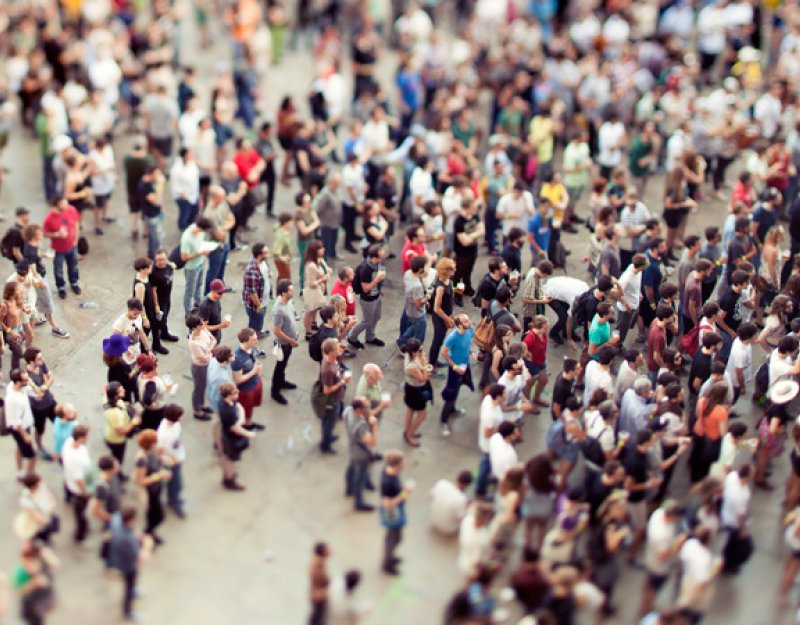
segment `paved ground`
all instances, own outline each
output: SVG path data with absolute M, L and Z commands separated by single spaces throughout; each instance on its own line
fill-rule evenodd
M 409 502 L 409 525 L 400 553 L 406 558 L 402 577 L 390 580 L 379 572 L 382 533 L 375 515 L 355 515 L 342 495 L 346 456 L 343 444 L 337 457 L 321 457 L 316 451 L 318 424 L 309 407 L 308 392 L 316 374 L 303 343 L 289 365 L 289 377 L 301 387 L 287 394 L 291 404 L 284 408 L 268 400 L 255 414 L 268 426 L 245 455 L 239 471 L 248 491 L 238 495 L 221 490 L 219 471 L 211 451 L 210 425 L 188 420 L 185 427 L 189 456 L 185 472 L 189 519 L 168 518 L 162 530 L 166 543 L 144 570 L 141 581 L 145 595 L 138 608 L 151 624 L 301 623 L 307 616 L 307 568 L 312 542 L 324 538 L 333 546 L 332 570 L 360 567 L 365 575 L 364 594 L 376 603 L 369 624 L 394 625 L 438 622 L 444 602 L 459 585 L 455 543 L 438 538 L 427 529 L 427 491 L 437 479 L 476 465 L 477 395 L 461 399 L 469 415 L 454 422 L 452 438 L 441 440 L 435 416 L 441 404 L 439 398 L 424 429 L 423 448 L 409 452 L 407 476 L 416 480 L 419 489 Z M 101 237 L 90 236 L 91 252 L 80 268 L 84 295 L 58 304 L 57 318 L 73 335 L 65 342 L 42 332 L 40 344 L 56 374 L 55 395 L 59 401 L 74 402 L 82 418 L 92 424 L 91 447 L 95 458 L 103 452 L 100 390 L 105 379 L 100 343 L 129 296 L 133 275 L 130 262 L 146 249 L 129 241 L 123 193 L 119 190 L 112 201 L 112 212 L 121 219 Z M 755 494 L 757 553 L 739 578 L 721 581 L 713 614 L 706 621 L 712 625 L 759 625 L 789 623 L 770 608 L 775 597 L 783 552 L 778 514 L 780 494 Z M 51 620 L 54 624 L 116 622 L 121 587 L 103 575 L 96 551 L 99 537 L 95 531 L 82 549 L 71 545 L 72 518 L 64 513 L 63 533 L 55 540 L 63 564 L 56 578 L 60 605 Z M 15 131 L 5 161 L 13 170 L 0 202 L 7 216 L 22 203 L 32 209 L 36 220 L 43 218 L 36 147 L 29 137 Z M 278 98 L 288 90 L 303 98 L 313 67 L 305 56 L 289 54 L 267 83 L 267 112 L 271 118 Z M 386 370 L 387 385 L 397 398 L 380 428 L 381 449 L 402 447 L 401 360 L 394 358 Z M 18 494 L 12 470 L 13 441 L 0 438 L 0 503 L 9 529 Z M 638 606 L 642 574 L 626 570 L 617 592 L 622 615 L 608 622 L 626 625 L 635 621 L 627 599 Z M 182 383 L 176 399 L 189 407 L 189 381 L 180 379 L 189 362 L 185 344 L 179 343 L 161 360 L 162 367 Z M 397 336 L 397 316 L 402 294 L 389 292 L 378 334 L 388 342 Z M 522 458 L 544 447 L 545 418 L 528 422 Z M 583 234 L 565 237 L 571 251 L 569 274 L 585 278 L 584 266 L 578 267 L 586 239 Z M 0 569 L 8 571 L 15 561 L 17 545 L 7 530 L 0 535 Z M 722 207 L 712 203 L 691 219 L 692 228 L 722 221 Z M 227 274 L 230 285 L 241 287 L 241 264 L 249 258 L 248 253 L 232 254 Z M 234 315 L 234 328 L 246 325 L 238 294 L 224 297 L 224 310 Z M 218 48 L 197 54 L 195 62 L 205 85 Z M 382 365 L 389 351 L 371 347 L 354 362 L 355 367 L 371 360 Z M 60 492 L 60 478 L 53 465 L 39 467 L 54 492 Z M 166 223 L 169 246 L 176 242 L 175 206 L 170 204 Z M 271 222 L 257 215 L 252 224 L 271 242 Z M 276 210 L 290 209 L 293 190 L 281 188 Z M 651 209 L 659 209 L 660 184 L 653 183 L 648 198 Z M 120 160 L 129 142 L 125 137 L 114 144 Z M 785 473 L 784 463 L 778 463 L 773 481 L 779 485 Z M 389 261 L 389 270 L 398 285 L 399 261 Z M 749 405 L 742 401 L 738 408 L 752 424 Z M 179 305 L 183 277 L 177 277 L 175 303 Z M 95 301 L 98 308 L 79 309 L 78 301 Z M 554 372 L 564 353 L 550 354 Z M 178 314 L 173 314 L 172 328 L 179 329 Z M 226 332 L 226 341 L 234 343 L 234 331 Z M 270 357 L 265 368 L 270 373 L 274 363 Z M 7 621 L 15 624 L 16 607 Z

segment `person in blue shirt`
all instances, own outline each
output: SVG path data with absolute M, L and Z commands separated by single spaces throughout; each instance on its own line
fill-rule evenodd
M 440 416 L 440 424 L 442 436 L 450 436 L 449 417 L 453 413 L 460 415 L 466 414 L 464 410 L 456 408 L 456 402 L 460 388 L 463 384 L 474 392 L 474 388 L 470 368 L 470 362 L 471 344 L 474 332 L 470 318 L 463 314 L 454 317 L 455 327 L 446 338 L 441 353 L 441 357 L 448 365 L 448 373 L 446 385 L 442 391 L 442 397 L 444 404 Z
M 666 253 L 666 243 L 659 237 L 654 237 L 648 244 L 648 249 L 646 253 L 648 264 L 642 273 L 641 291 L 642 295 L 639 308 L 639 318 L 637 322 L 639 329 L 639 335 L 636 342 L 643 342 L 646 338 L 646 332 L 655 317 L 656 308 L 659 296 L 659 288 L 663 279 L 662 270 L 662 259 Z
M 552 207 L 549 198 L 540 197 L 539 202 L 538 211 L 532 215 L 528 222 L 528 239 L 531 249 L 534 263 L 546 259 L 549 250 L 552 231 Z
M 400 95 L 401 123 L 403 130 L 407 133 L 415 117 L 420 105 L 421 87 L 421 77 L 418 71 L 414 70 L 411 66 L 410 60 L 405 60 L 400 64 L 395 78 L 395 82 Z

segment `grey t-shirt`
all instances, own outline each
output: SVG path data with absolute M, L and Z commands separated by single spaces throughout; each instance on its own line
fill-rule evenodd
M 352 407 L 348 406 L 344 411 L 343 416 L 348 435 L 350 459 L 354 461 L 369 460 L 372 456 L 371 452 L 365 444 L 359 443 L 365 435 L 370 433 L 370 426 L 365 420 L 355 415 Z
M 294 340 L 298 338 L 293 302 L 290 300 L 284 305 L 281 300 L 277 300 L 273 309 L 273 321 L 275 326 L 280 328 L 284 335 Z M 281 344 L 287 344 L 289 343 L 276 337 L 276 340 Z
M 149 122 L 147 130 L 150 135 L 157 138 L 166 138 L 172 136 L 175 128 L 175 123 L 179 115 L 178 105 L 176 101 L 165 95 L 150 94 L 145 97 L 143 104 L 143 109 L 149 118 Z
M 405 312 L 408 317 L 413 318 L 420 318 L 425 316 L 425 307 L 419 307 L 414 303 L 424 297 L 424 289 L 421 280 L 410 271 L 412 270 L 407 270 L 403 278 L 405 293 Z

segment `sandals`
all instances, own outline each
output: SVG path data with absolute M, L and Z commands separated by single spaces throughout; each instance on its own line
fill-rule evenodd
M 410 438 L 406 432 L 403 432 L 403 438 L 406 444 L 410 446 L 415 448 L 419 448 L 422 444 L 418 441 L 415 441 Z

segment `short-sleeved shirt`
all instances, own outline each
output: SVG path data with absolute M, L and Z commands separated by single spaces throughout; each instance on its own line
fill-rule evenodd
M 446 338 L 443 345 L 448 349 L 451 360 L 457 365 L 469 365 L 470 348 L 472 339 L 474 332 L 472 328 L 468 328 L 463 334 L 454 329 Z
M 320 372 L 320 378 L 324 389 L 325 386 L 332 387 L 342 381 L 342 374 L 338 362 L 334 361 L 333 363 L 329 362 L 325 359 L 322 360 Z M 343 384 L 330 396 L 332 401 L 338 403 L 342 403 L 345 392 L 345 388 Z
M 392 499 L 400 495 L 403 489 L 399 476 L 395 475 L 391 475 L 384 469 L 381 476 L 380 493 L 382 498 L 388 498 Z M 406 503 L 402 501 L 397 504 L 397 508 L 403 510 Z
M 255 358 L 252 352 L 244 350 L 239 345 L 234 352 L 234 359 L 231 363 L 231 370 L 235 372 L 238 371 L 245 375 L 249 373 L 255 366 Z M 258 377 L 254 376 L 236 386 L 241 391 L 246 391 L 255 389 L 258 385 Z
M 378 273 L 379 267 L 367 261 L 362 263 L 356 268 L 354 280 L 360 281 L 362 285 L 367 284 L 373 281 Z M 368 292 L 363 292 L 359 295 L 362 301 L 376 301 L 380 296 L 383 282 L 379 282 Z
M 703 301 L 702 292 L 702 281 L 696 276 L 695 272 L 691 272 L 688 277 L 685 284 L 682 305 L 682 309 L 685 316 L 690 317 L 689 310 L 689 302 L 693 303 L 695 309 L 698 315 L 698 321 L 702 314 Z
M 205 231 L 200 230 L 194 233 L 195 227 L 189 227 L 182 233 L 180 241 L 180 253 L 189 255 L 199 253 L 202 245 L 206 239 Z M 184 269 L 196 270 L 203 267 L 206 257 L 201 255 L 184 262 Z
M 238 422 L 238 409 L 237 411 L 238 402 L 230 404 L 223 399 L 220 399 L 218 408 L 221 424 L 221 431 L 222 435 L 230 440 L 235 438 L 239 435 L 231 432 L 231 428 Z
M 356 415 L 353 411 L 352 407 L 348 406 L 345 410 L 343 416 L 348 435 L 349 447 L 349 456 L 352 461 L 359 461 L 370 460 L 372 457 L 372 452 L 363 441 L 364 437 L 371 433 L 371 428 L 368 422 Z
M 730 327 L 735 333 L 742 321 L 742 315 L 741 290 L 738 294 L 729 288 L 719 300 L 718 304 L 721 310 L 725 312 L 724 323 Z
M 647 351 L 646 360 L 648 371 L 658 371 L 659 366 L 654 359 L 654 355 L 658 353 L 662 354 L 667 345 L 667 341 L 666 330 L 658 325 L 654 319 L 649 329 L 647 339 Z
M 637 447 L 631 444 L 626 447 L 623 454 L 622 463 L 627 476 L 632 478 L 638 486 L 646 482 L 648 478 L 648 469 L 649 463 L 647 453 L 643 453 L 637 449 Z M 636 503 L 643 501 L 646 495 L 646 491 L 636 491 L 629 494 L 629 502 Z
M 120 502 L 122 494 L 122 487 L 118 475 L 114 475 L 111 479 L 107 481 L 101 478 L 95 483 L 93 495 L 95 499 L 101 503 L 105 511 L 109 514 L 113 514 L 119 511 L 120 507 Z
M 148 182 L 144 180 L 140 180 L 137 190 L 138 202 L 144 217 L 151 218 L 158 217 L 161 212 L 161 207 L 147 199 L 149 195 L 156 193 L 155 184 L 152 182 Z
M 553 388 L 552 395 L 552 402 L 558 404 L 563 408 L 568 398 L 572 396 L 574 392 L 575 379 L 565 379 L 562 372 L 557 375 Z
M 44 233 L 57 233 L 62 227 L 66 227 L 67 233 L 67 237 L 54 237 L 50 239 L 53 251 L 57 253 L 63 253 L 71 251 L 75 245 L 77 240 L 76 233 L 80 218 L 78 211 L 72 206 L 68 205 L 64 210 L 60 212 L 54 209 L 48 212 L 42 224 Z
M 601 323 L 597 314 L 596 314 L 593 319 L 589 328 L 588 337 L 589 343 L 593 343 L 599 347 L 603 345 L 609 341 L 611 337 L 611 327 L 608 321 Z M 595 360 L 599 357 L 597 351 L 590 357 Z
M 742 368 L 744 381 L 746 383 L 752 379 L 752 349 L 750 345 L 744 343 L 737 337 L 733 342 L 730 350 L 730 354 L 726 366 L 726 372 L 732 381 L 734 386 L 738 386 L 738 378 L 736 375 L 736 369 Z
M 457 234 L 471 234 L 477 230 L 478 225 L 481 221 L 478 215 L 467 218 L 460 214 L 455 220 L 453 230 L 455 235 L 453 242 L 453 249 L 457 256 L 477 256 L 478 250 L 477 240 L 472 244 L 466 246 L 462 244 Z
M 662 281 L 661 264 L 660 259 L 654 259 L 648 251 L 647 255 L 648 265 L 642 272 L 642 277 L 641 286 L 643 295 L 646 294 L 645 288 L 650 286 L 653 290 L 653 294 L 656 299 L 658 298 L 658 292 Z
M 535 242 L 544 253 L 548 252 L 552 232 L 551 225 L 551 221 L 550 217 L 543 217 L 540 211 L 538 211 L 528 219 L 528 233 L 533 235 Z
M 273 323 L 275 327 L 279 327 L 282 333 L 293 340 L 297 340 L 297 328 L 294 313 L 294 307 L 292 301 L 288 300 L 286 304 L 283 303 L 278 299 L 273 308 Z M 289 344 L 285 340 L 275 337 L 280 344 Z
M 694 427 L 694 433 L 699 436 L 704 436 L 712 440 L 717 440 L 722 437 L 721 426 L 727 422 L 729 417 L 729 411 L 723 406 L 719 405 L 713 408 L 708 415 L 702 416 L 708 401 L 708 397 L 700 397 L 696 406 L 696 419 Z

